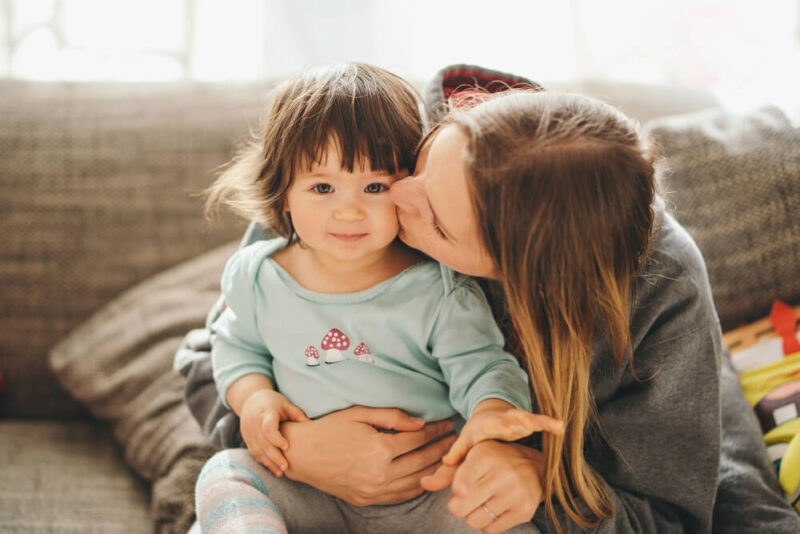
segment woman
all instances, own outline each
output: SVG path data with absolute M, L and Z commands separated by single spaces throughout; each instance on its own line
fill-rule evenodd
M 518 456 L 529 473 L 512 484 L 523 489 L 521 498 L 509 494 L 502 479 L 476 487 L 450 507 L 456 515 L 466 514 L 471 526 L 501 530 L 520 518 L 517 509 L 527 507 L 527 516 L 543 498 L 545 516 L 588 529 L 613 518 L 618 530 L 626 527 L 623 510 L 647 513 L 651 530 L 666 531 L 672 527 L 709 530 L 719 458 L 719 413 L 705 408 L 718 405 L 719 332 L 701 258 L 689 239 L 669 218 L 657 217 L 654 208 L 654 170 L 650 155 L 634 123 L 612 108 L 587 98 L 553 93 L 520 93 L 501 97 L 448 117 L 433 134 L 423 171 L 394 191 L 406 242 L 462 272 L 499 280 L 518 343 L 517 353 L 525 356 L 539 411 L 567 421 L 565 439 L 542 436 L 542 452 L 519 445 L 492 444 L 473 452 L 482 458 L 455 471 L 445 468 L 423 483 L 428 490 L 440 489 L 455 476 L 454 484 L 497 471 L 492 466 L 498 456 Z M 653 513 L 655 502 L 671 513 L 665 516 Z M 664 462 L 653 463 L 651 455 L 657 449 Z M 636 277 L 641 268 L 649 275 Z
M 720 383 L 720 336 L 702 258 L 688 235 L 671 218 L 654 208 L 654 172 L 650 155 L 634 124 L 617 111 L 592 99 L 547 93 L 519 93 L 500 97 L 447 118 L 427 139 L 414 176 L 392 187 L 406 243 L 461 272 L 495 280 L 510 328 L 507 337 L 527 365 L 539 411 L 567 421 L 565 437 L 544 435 L 539 446 L 486 442 L 474 446 L 460 466 L 442 468 L 438 462 L 453 438 L 422 446 L 445 432 L 442 423 L 419 428 L 397 411 L 354 408 L 307 423 L 286 423 L 282 429 L 289 442 L 287 475 L 358 505 L 410 499 L 424 488 L 434 491 L 452 485 L 451 512 L 474 528 L 494 533 L 531 520 L 538 530 L 597 527 L 597 532 L 704 532 L 734 524 L 740 532 L 749 528 L 740 510 L 749 502 L 731 494 L 733 484 L 743 485 L 759 508 L 753 532 L 769 519 L 771 532 L 794 532 L 800 523 L 778 495 L 758 460 L 737 455 L 748 447 L 721 443 L 720 384 L 731 398 L 730 406 L 742 407 L 729 374 Z M 736 426 L 740 439 L 753 440 L 753 429 Z M 407 431 L 394 434 L 379 433 L 374 427 Z

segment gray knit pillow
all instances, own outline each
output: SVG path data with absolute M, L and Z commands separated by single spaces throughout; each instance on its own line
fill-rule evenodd
M 657 142 L 666 161 L 661 183 L 669 208 L 696 241 L 704 256 L 708 269 L 715 303 L 724 331 L 767 315 L 773 300 L 779 298 L 795 305 L 800 303 L 800 130 L 792 127 L 785 115 L 773 106 L 742 115 L 719 109 L 654 120 L 646 128 Z
M 265 84 L 142 84 L 0 81 L 0 220 L 2 224 L 2 246 L 0 250 L 0 371 L 6 380 L 5 415 L 12 417 L 59 418 L 86 414 L 62 392 L 46 368 L 46 353 L 53 344 L 106 303 L 139 281 L 241 235 L 244 226 L 226 218 L 228 224 L 203 231 L 203 199 L 191 195 L 210 185 L 217 167 L 232 157 L 236 140 L 247 133 L 248 123 L 254 127 L 264 103 Z
M 160 532 L 186 532 L 193 520 L 194 507 L 192 485 L 205 460 L 215 452 L 183 401 L 184 380 L 172 369 L 173 357 L 187 331 L 203 325 L 207 312 L 219 296 L 219 281 L 226 261 L 236 249 L 236 242 L 220 247 L 149 278 L 118 296 L 54 345 L 49 357 L 50 366 L 62 386 L 71 396 L 85 405 L 96 418 L 110 423 L 128 465 L 140 476 L 153 484 L 152 509 Z

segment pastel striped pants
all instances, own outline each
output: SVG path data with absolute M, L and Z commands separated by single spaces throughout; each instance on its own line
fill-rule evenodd
M 246 449 L 231 449 L 222 451 L 211 458 L 204 466 L 195 485 L 195 499 L 198 522 L 204 534 L 218 533 L 225 534 L 243 533 L 262 534 L 286 534 L 287 530 L 283 517 L 270 498 L 270 492 L 265 481 L 266 475 L 273 476 L 266 469 L 255 461 Z
M 357 507 L 302 483 L 292 481 L 285 477 L 278 478 L 254 460 L 246 449 L 228 449 L 218 453 L 207 462 L 198 478 L 195 497 L 199 525 L 205 534 L 281 533 L 304 534 L 338 533 L 367 534 L 375 533 L 386 534 L 399 533 L 456 534 L 473 532 L 462 519 L 454 518 L 446 508 L 451 495 L 449 490 L 432 493 L 425 493 L 414 499 L 394 504 Z M 516 527 L 509 532 L 517 533 L 535 533 L 539 530 L 529 524 Z

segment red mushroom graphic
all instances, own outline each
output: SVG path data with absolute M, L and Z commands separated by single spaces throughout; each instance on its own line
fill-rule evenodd
M 314 346 L 310 346 L 305 350 L 305 355 L 307 359 L 307 366 L 319 366 L 319 354 L 317 350 Z
M 334 328 L 327 333 L 322 340 L 321 344 L 321 348 L 326 351 L 326 356 L 325 363 L 336 363 L 346 360 L 341 351 L 346 350 L 350 345 L 349 337 L 338 329 Z
M 366 344 L 362 342 L 354 349 L 354 353 L 358 358 L 358 360 L 369 363 L 375 363 L 371 356 L 371 352 L 369 348 Z

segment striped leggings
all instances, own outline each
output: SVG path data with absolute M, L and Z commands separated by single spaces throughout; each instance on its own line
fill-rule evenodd
M 287 529 L 281 514 L 270 499 L 270 493 L 265 480 L 266 476 L 271 474 L 254 460 L 246 449 L 232 449 L 222 451 L 211 458 L 204 466 L 198 478 L 195 488 L 195 499 L 198 522 L 204 534 L 217 533 L 231 534 L 239 533 L 287 534 Z

